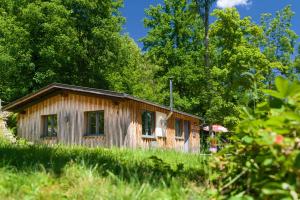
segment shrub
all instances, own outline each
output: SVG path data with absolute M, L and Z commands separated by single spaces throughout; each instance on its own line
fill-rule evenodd
M 252 199 L 251 197 L 266 199 L 298 199 L 300 190 L 300 92 L 300 84 L 297 82 L 290 82 L 279 76 L 276 80 L 276 90 L 265 90 L 264 92 L 270 96 L 268 102 L 261 103 L 255 110 L 245 109 L 243 113 L 243 120 L 237 128 L 235 133 L 231 138 L 232 144 L 220 152 L 212 166 L 219 171 L 222 172 L 219 184 L 219 191 L 226 196 L 232 196 Z M 225 156 L 229 153 L 231 156 Z
M 9 113 L 6 119 L 7 126 L 11 131 L 14 135 L 15 137 L 17 134 L 17 118 L 18 114 L 16 113 Z

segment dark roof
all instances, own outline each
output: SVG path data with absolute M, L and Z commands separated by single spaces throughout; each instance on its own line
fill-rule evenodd
M 48 95 L 58 90 L 65 90 L 69 91 L 80 92 L 90 94 L 99 95 L 117 98 L 133 100 L 144 103 L 162 108 L 170 111 L 170 107 L 165 106 L 161 105 L 145 100 L 129 95 L 125 93 L 121 93 L 107 90 L 93 88 L 71 85 L 57 83 L 53 83 L 33 93 L 27 95 L 8 104 L 4 106 L 3 106 L 2 110 L 5 111 L 16 111 L 21 107 L 25 106 L 30 103 L 32 103 L 32 101 L 44 98 Z M 172 110 L 176 113 L 182 114 L 188 116 L 196 118 L 201 119 L 200 117 L 191 114 L 176 110 Z

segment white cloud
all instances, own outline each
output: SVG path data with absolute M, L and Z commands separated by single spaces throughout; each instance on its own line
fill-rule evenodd
M 226 8 L 238 6 L 246 6 L 251 4 L 251 1 L 249 0 L 218 0 L 217 3 L 217 7 L 222 8 Z

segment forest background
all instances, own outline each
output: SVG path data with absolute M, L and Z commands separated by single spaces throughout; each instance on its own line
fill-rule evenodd
M 260 23 L 256 23 L 249 17 L 242 18 L 236 8 L 212 9 L 215 0 L 168 0 L 158 5 L 154 5 L 145 10 L 144 25 L 148 33 L 140 40 L 143 50 L 137 44 L 124 30 L 125 17 L 120 12 L 124 2 L 117 0 L 61 0 L 41 1 L 24 0 L 20 1 L 4 0 L 0 3 L 0 97 L 5 102 L 10 102 L 51 83 L 57 82 L 106 89 L 127 93 L 165 105 L 169 105 L 169 80 L 172 76 L 174 84 L 174 102 L 177 109 L 199 115 L 208 123 L 219 123 L 231 129 L 239 124 L 242 107 L 255 108 L 257 104 L 269 98 L 261 92 L 265 89 L 273 89 L 275 76 L 283 76 L 290 80 L 299 80 L 300 61 L 298 35 L 292 29 L 292 21 L 294 13 L 289 5 L 274 14 L 262 13 Z

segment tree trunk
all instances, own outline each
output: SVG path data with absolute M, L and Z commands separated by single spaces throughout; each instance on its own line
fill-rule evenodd
M 206 68 L 209 68 L 209 38 L 208 34 L 209 30 L 209 16 L 210 4 L 209 0 L 205 0 L 205 6 L 204 4 L 205 8 L 204 17 L 205 35 L 205 64 Z
M 215 0 L 196 0 L 196 4 L 198 12 L 202 18 L 204 23 L 205 35 L 204 37 L 205 53 L 204 57 L 205 65 L 206 68 L 209 68 L 210 63 L 209 62 L 209 25 L 209 18 L 210 8 L 212 4 Z

